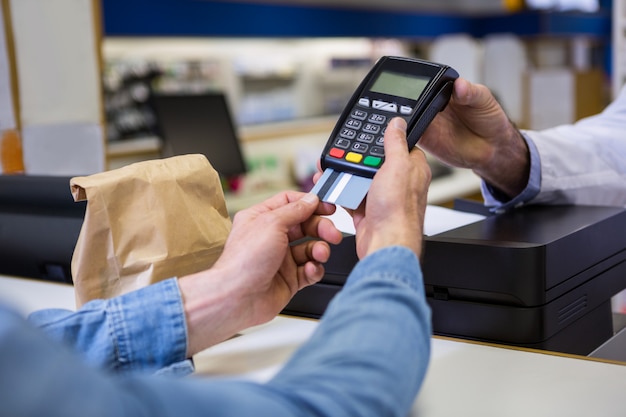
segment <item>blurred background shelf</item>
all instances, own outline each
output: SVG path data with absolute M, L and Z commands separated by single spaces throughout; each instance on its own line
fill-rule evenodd
M 338 37 L 362 36 L 373 37 L 435 37 L 443 34 L 464 33 L 477 36 L 504 31 L 524 36 L 533 35 L 569 35 L 584 34 L 607 38 L 611 36 L 611 24 L 610 1 L 602 1 L 600 10 L 594 13 L 538 11 L 525 11 L 511 12 L 502 1 L 395 1 L 381 3 L 377 1 L 301 1 L 297 2 L 263 1 L 135 0 L 131 2 L 120 0 L 103 0 L 104 26 L 104 36 L 213 36 L 222 37 L 239 36 L 262 37 Z

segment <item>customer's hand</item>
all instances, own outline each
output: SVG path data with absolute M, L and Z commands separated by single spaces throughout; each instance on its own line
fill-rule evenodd
M 322 263 L 327 261 L 330 255 L 329 242 L 336 244 L 341 241 L 342 235 L 332 222 L 321 216 L 332 214 L 335 209 L 333 205 L 319 202 L 317 195 L 294 192 L 282 192 L 262 203 L 236 214 L 233 222 L 233 226 L 221 256 L 210 270 L 182 278 L 179 282 L 185 306 L 189 331 L 189 342 L 188 353 L 192 354 L 226 338 L 245 328 L 266 322 L 278 314 L 297 291 L 320 280 L 325 272 Z
M 530 165 L 529 153 L 526 143 L 517 129 L 511 122 L 500 105 L 486 86 L 472 83 L 462 78 L 455 80 L 452 97 L 445 110 L 437 115 L 418 143 L 419 146 L 444 162 L 452 166 L 471 169 L 491 184 L 512 197 L 522 191 L 528 180 Z
M 384 139 L 385 162 L 375 175 L 364 204 L 352 213 L 356 231 L 357 255 L 361 258 L 381 248 L 394 245 L 402 245 L 410 248 L 420 257 L 422 246 L 424 217 L 427 201 L 427 193 L 431 177 L 431 171 L 423 152 L 417 146 L 409 152 L 406 140 L 406 122 L 400 118 L 394 118 L 387 127 Z

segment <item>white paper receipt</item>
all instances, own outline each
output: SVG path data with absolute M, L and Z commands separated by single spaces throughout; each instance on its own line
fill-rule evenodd
M 432 236 L 441 233 L 482 220 L 486 217 L 478 214 L 463 212 L 439 206 L 428 205 L 426 209 L 424 229 L 425 236 Z M 341 231 L 348 234 L 355 234 L 355 230 L 352 218 L 344 209 L 338 206 L 336 211 L 332 216 L 327 216 L 335 225 Z

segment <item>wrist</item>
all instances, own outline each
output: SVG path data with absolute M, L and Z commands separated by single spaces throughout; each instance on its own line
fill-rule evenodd
M 512 122 L 508 121 L 505 130 L 500 137 L 502 138 L 494 142 L 490 151 L 485 153 L 487 157 L 483 163 L 473 169 L 474 173 L 481 177 L 492 186 L 496 188 L 509 197 L 513 197 L 523 191 L 527 184 L 530 172 L 530 154 L 527 143 L 519 130 L 514 126 Z
M 421 254 L 423 237 L 422 227 L 418 226 L 411 227 L 410 224 L 423 224 L 423 222 L 408 221 L 402 222 L 397 228 L 385 227 L 386 230 L 373 234 L 366 251 L 366 256 L 385 248 L 395 246 L 402 246 L 407 248 L 414 252 L 419 258 Z
M 190 356 L 215 344 L 224 341 L 244 328 L 248 327 L 246 323 L 246 314 L 240 310 L 244 304 L 239 301 L 238 294 L 225 278 L 229 276 L 220 273 L 214 268 L 194 274 L 179 279 L 179 284 L 187 326 L 188 354 Z

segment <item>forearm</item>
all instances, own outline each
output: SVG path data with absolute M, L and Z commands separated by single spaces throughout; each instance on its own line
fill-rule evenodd
M 238 332 L 253 325 L 254 317 L 250 317 L 250 303 L 242 298 L 246 293 L 242 288 L 230 284 L 238 278 L 232 276 L 234 272 L 218 270 L 219 266 L 215 266 L 211 269 L 187 276 L 179 280 L 188 332 L 188 346 L 187 355 L 191 356 L 207 348 L 231 337 Z

